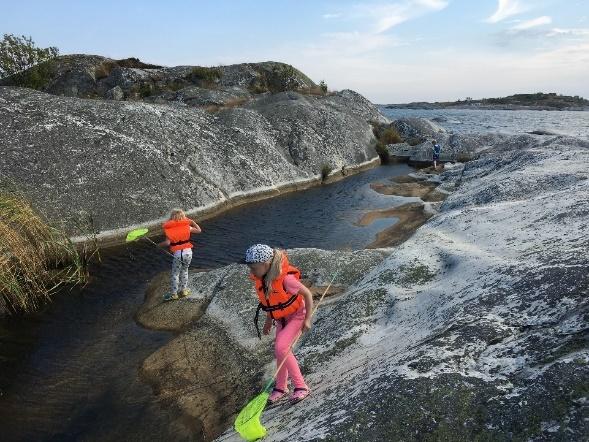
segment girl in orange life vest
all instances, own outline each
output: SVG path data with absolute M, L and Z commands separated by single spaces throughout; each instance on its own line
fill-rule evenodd
M 180 209 L 173 209 L 169 220 L 163 224 L 163 229 L 167 239 L 159 244 L 159 246 L 168 247 L 173 255 L 172 271 L 171 276 L 171 292 L 164 296 L 164 301 L 168 301 L 177 299 L 188 296 L 191 292 L 186 288 L 188 280 L 188 270 L 192 257 L 192 249 L 193 245 L 190 240 L 191 233 L 201 233 L 201 229 L 196 222 L 186 217 L 184 211 Z
M 250 277 L 254 282 L 259 301 L 258 314 L 260 308 L 266 312 L 266 319 L 263 329 L 264 335 L 268 335 L 274 322 L 276 327 L 275 354 L 277 366 L 285 361 L 276 377 L 276 384 L 268 399 L 268 403 L 274 403 L 288 395 L 287 378 L 290 377 L 294 388 L 290 401 L 297 402 L 304 399 L 309 393 L 309 389 L 305 382 L 296 359 L 292 353 L 290 347 L 300 332 L 308 331 L 311 327 L 311 316 L 313 308 L 312 293 L 299 281 L 300 273 L 298 269 L 290 265 L 285 252 L 262 244 L 256 244 L 247 249 L 245 256 L 245 262 L 249 267 L 251 273 Z

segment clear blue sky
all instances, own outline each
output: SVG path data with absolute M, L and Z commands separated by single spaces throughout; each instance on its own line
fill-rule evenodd
M 39 46 L 57 46 L 62 54 L 75 53 L 97 54 L 116 58 L 137 57 L 144 61 L 168 65 L 192 64 L 212 65 L 274 60 L 293 64 L 317 81 L 324 79 L 332 89 L 352 88 L 377 103 L 488 97 L 523 92 L 549 91 L 589 97 L 589 0 L 477 0 L 313 1 L 309 0 L 123 1 L 35 1 L 19 2 L 0 0 L 0 33 L 31 35 Z

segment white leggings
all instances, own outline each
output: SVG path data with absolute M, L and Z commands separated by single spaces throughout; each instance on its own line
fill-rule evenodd
M 173 258 L 171 278 L 171 292 L 176 294 L 180 290 L 186 289 L 188 280 L 188 271 L 190 263 L 192 259 L 192 249 L 188 248 L 188 249 L 179 250 L 173 253 L 174 258 Z

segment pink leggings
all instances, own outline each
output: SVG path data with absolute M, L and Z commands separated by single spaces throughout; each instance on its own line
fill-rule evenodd
M 300 370 L 297 360 L 289 348 L 291 344 L 297 337 L 302 328 L 305 319 L 306 311 L 304 306 L 294 313 L 284 318 L 286 322 L 286 326 L 282 327 L 282 321 L 279 319 L 275 321 L 276 325 L 275 354 L 277 367 L 286 356 L 286 361 L 278 373 L 276 379 L 276 388 L 286 391 L 288 375 L 290 377 L 294 388 L 307 388 L 306 384 Z

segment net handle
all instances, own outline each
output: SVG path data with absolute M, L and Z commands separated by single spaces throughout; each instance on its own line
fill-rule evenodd
M 162 248 L 152 240 L 148 237 L 146 236 L 141 237 L 145 239 L 148 241 L 158 248 L 167 254 L 172 257 L 174 257 L 174 255 L 168 251 Z
M 174 255 L 167 250 L 166 250 L 162 248 L 156 243 L 147 236 L 147 233 L 139 237 L 132 241 L 137 241 L 141 239 L 145 239 L 157 248 L 161 250 L 165 253 L 173 258 L 174 258 Z
M 291 344 L 290 344 L 286 355 L 278 366 L 273 375 L 266 385 L 263 391 L 269 391 L 272 384 L 285 363 L 292 349 L 296 344 L 302 335 L 302 330 L 300 330 L 295 338 Z M 324 291 L 321 297 L 318 302 L 314 307 L 311 314 L 310 319 L 314 315 L 322 302 L 327 292 L 333 283 L 339 272 L 340 271 L 336 271 L 333 276 L 330 282 Z

